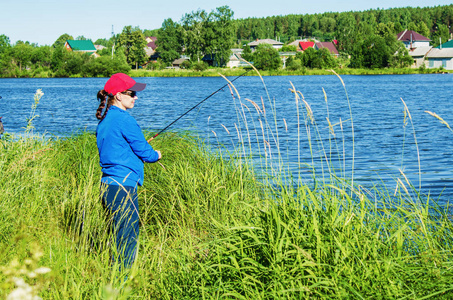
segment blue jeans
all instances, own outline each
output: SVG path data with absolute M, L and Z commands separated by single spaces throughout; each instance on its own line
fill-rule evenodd
M 137 248 L 137 243 L 139 235 L 139 212 L 137 190 L 135 187 L 112 185 L 101 183 L 100 191 L 102 202 L 108 216 L 109 223 L 116 239 L 117 254 L 112 256 L 112 262 L 118 261 L 121 267 L 130 268 L 135 259 Z

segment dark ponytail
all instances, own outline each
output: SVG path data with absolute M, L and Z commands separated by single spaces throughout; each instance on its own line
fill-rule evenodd
M 105 90 L 100 90 L 97 94 L 97 98 L 100 102 L 99 106 L 96 112 L 96 118 L 100 120 L 104 119 L 111 105 L 113 105 L 114 101 L 114 96 L 110 96 Z M 105 108 L 103 115 L 102 112 L 104 109 Z M 106 105 L 106 101 L 107 103 L 107 108 Z M 108 96 L 108 101 L 107 99 Z

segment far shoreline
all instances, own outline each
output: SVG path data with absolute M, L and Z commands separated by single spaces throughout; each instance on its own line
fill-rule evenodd
M 437 74 L 452 73 L 452 71 L 442 69 L 398 68 L 374 69 L 366 69 L 339 68 L 335 69 L 308 69 L 291 71 L 283 69 L 277 70 L 259 70 L 259 74 L 262 76 L 289 76 L 322 75 L 335 75 L 334 72 L 340 75 L 396 75 L 419 74 Z M 176 69 L 152 70 L 131 70 L 128 74 L 133 77 L 217 77 L 221 75 L 226 76 L 239 76 L 244 74 L 248 69 L 240 68 L 211 68 L 204 71 L 199 71 Z M 258 76 L 257 71 L 252 70 L 243 76 Z
M 284 69 L 276 70 L 259 70 L 259 75 L 256 71 L 252 70 L 244 74 L 249 69 L 241 68 L 210 68 L 203 71 L 180 69 L 146 70 L 145 69 L 131 70 L 126 73 L 132 77 L 209 77 L 232 76 L 238 76 L 242 75 L 247 76 L 299 76 L 322 75 L 335 75 L 335 73 L 339 75 L 400 75 L 423 74 L 448 74 L 453 73 L 453 70 L 420 68 L 396 68 L 374 69 L 365 69 L 337 68 L 332 70 L 328 69 L 305 69 L 292 71 Z M 84 78 L 84 76 L 78 74 L 66 77 L 54 77 L 50 72 L 43 72 L 36 74 L 20 74 L 23 76 L 13 77 L 0 77 L 1 78 Z M 107 76 L 97 76 L 101 78 Z

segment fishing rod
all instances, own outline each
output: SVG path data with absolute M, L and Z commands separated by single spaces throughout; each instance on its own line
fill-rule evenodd
M 228 83 L 223 86 L 208 96 L 191 108 L 176 119 L 148 140 L 148 142 L 152 141 L 155 138 L 170 127 L 171 126 L 187 114 L 201 104 L 220 91 L 224 88 L 230 84 Z M 231 83 L 243 76 L 251 70 L 253 69 L 250 69 L 230 81 Z

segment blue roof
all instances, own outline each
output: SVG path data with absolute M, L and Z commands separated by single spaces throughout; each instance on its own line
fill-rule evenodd
M 73 51 L 96 51 L 96 49 L 94 45 L 91 40 L 67 40 L 67 42 Z
M 451 40 L 445 43 L 441 44 L 442 45 L 435 48 L 441 48 L 439 47 L 446 48 L 453 48 L 453 40 Z

